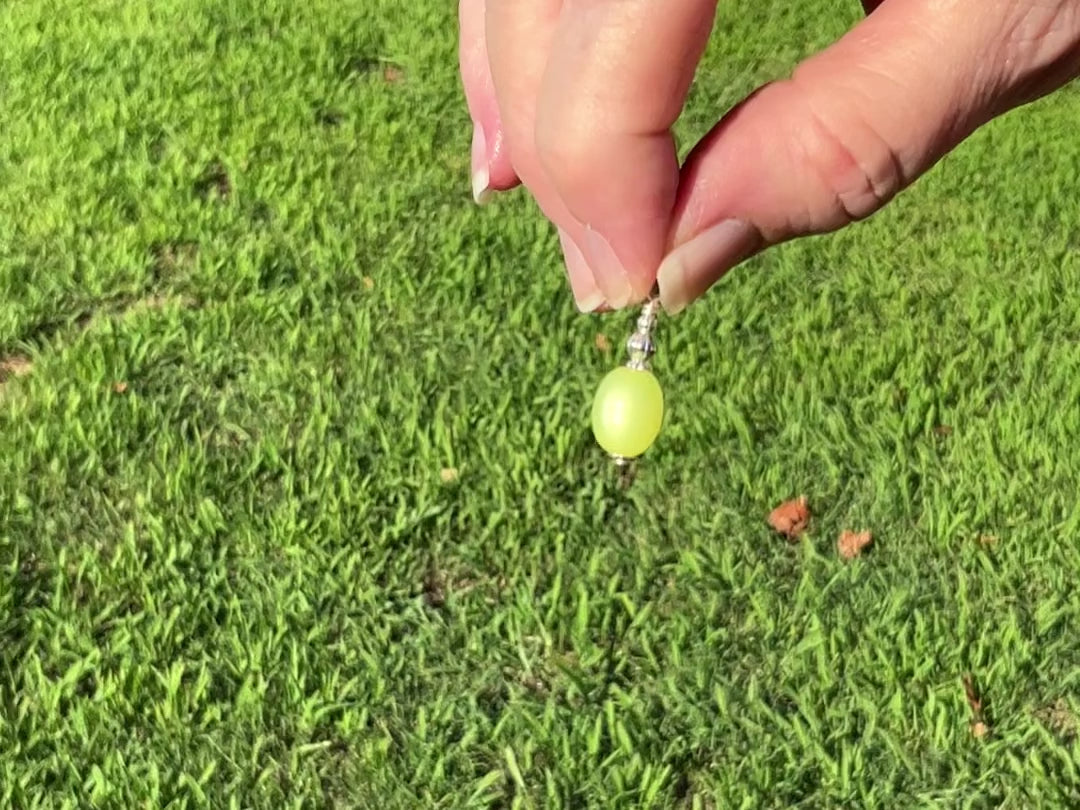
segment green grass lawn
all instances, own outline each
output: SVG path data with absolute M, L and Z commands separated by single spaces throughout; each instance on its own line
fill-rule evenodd
M 883 214 L 842 234 L 784 245 L 740 269 L 682 317 L 661 322 L 656 368 L 670 401 L 666 429 L 627 490 L 593 442 L 587 422 L 593 386 L 617 362 L 634 314 L 578 316 L 563 276 L 555 236 L 520 190 L 481 210 L 471 204 L 467 165 L 470 130 L 456 75 L 454 4 L 355 0 L 14 1 L 0 11 L 0 654 L 0 808 L 40 808 L 1066 808 L 1080 803 L 1080 439 L 1080 91 L 1072 88 L 988 126 Z M 687 145 L 735 100 L 833 38 L 856 18 L 858 4 L 739 2 L 727 6 L 679 134 Z M 815 517 L 802 543 L 786 543 L 765 522 L 774 505 L 804 494 Z M 835 553 L 840 530 L 867 528 L 876 539 L 870 552 L 849 563 Z M 961 678 L 971 674 L 990 733 L 975 736 Z

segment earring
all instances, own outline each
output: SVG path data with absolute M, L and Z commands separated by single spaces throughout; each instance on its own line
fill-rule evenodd
M 591 413 L 592 428 L 597 442 L 619 465 L 624 466 L 647 451 L 659 435 L 664 416 L 664 398 L 660 383 L 650 369 L 650 361 L 656 349 L 652 336 L 660 309 L 659 298 L 655 291 L 645 303 L 637 320 L 635 330 L 626 343 L 629 357 L 625 365 L 612 370 L 601 381 L 595 393 Z

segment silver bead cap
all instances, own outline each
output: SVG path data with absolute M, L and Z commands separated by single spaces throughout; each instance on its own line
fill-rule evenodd
M 626 342 L 627 351 L 629 356 L 626 365 L 636 370 L 648 370 L 650 366 L 650 361 L 656 350 L 656 346 L 652 336 L 657 321 L 660 305 L 658 297 L 652 297 L 644 304 L 637 320 L 635 330 Z

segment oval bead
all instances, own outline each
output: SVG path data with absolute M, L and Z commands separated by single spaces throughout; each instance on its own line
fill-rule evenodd
M 659 434 L 663 420 L 664 402 L 662 390 L 657 379 L 649 370 L 638 370 L 623 366 L 610 371 L 599 384 L 594 397 L 592 409 L 592 428 L 598 444 L 611 455 L 634 458 L 644 453 L 653 443 Z

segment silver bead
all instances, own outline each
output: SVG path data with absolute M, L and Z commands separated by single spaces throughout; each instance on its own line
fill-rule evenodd
M 652 338 L 652 334 L 655 327 L 660 307 L 659 297 L 653 296 L 644 304 L 637 320 L 635 330 L 627 341 L 626 346 L 629 357 L 626 365 L 636 370 L 645 370 L 649 369 L 651 357 L 655 354 L 656 346 Z

